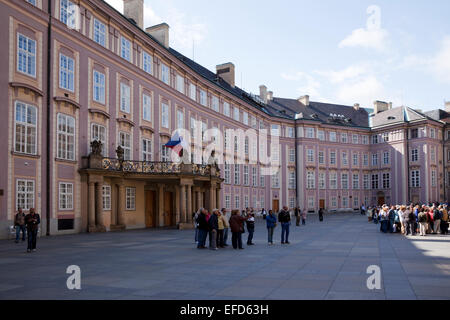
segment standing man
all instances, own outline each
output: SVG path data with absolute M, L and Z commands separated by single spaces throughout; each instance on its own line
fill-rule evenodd
M 20 233 L 21 230 L 22 232 L 22 241 L 25 241 L 26 228 L 25 227 L 25 215 L 22 210 L 22 208 L 18 208 L 18 212 L 15 216 L 14 225 L 16 229 L 16 236 L 15 243 L 19 243 Z
M 289 236 L 289 230 L 291 218 L 290 220 L 290 214 L 287 206 L 282 207 L 284 208 L 280 212 L 278 216 L 278 219 L 281 224 L 282 228 L 281 239 L 281 244 L 291 244 L 288 240 Z
M 29 213 L 25 218 L 25 222 L 27 230 L 28 238 L 28 243 L 27 252 L 34 252 L 36 251 L 36 247 L 37 235 L 40 222 L 40 218 L 39 214 L 35 213 L 35 209 L 31 208 Z
M 324 213 L 322 208 L 320 208 L 318 214 L 319 214 L 319 218 L 320 222 L 323 222 L 323 213 Z
M 242 245 L 242 234 L 244 231 L 244 227 L 243 223 L 248 219 L 246 218 L 241 216 L 239 210 L 233 210 L 229 221 L 230 227 L 232 234 L 232 242 L 233 248 L 237 250 L 238 249 L 242 250 L 244 249 Z
M 294 210 L 294 214 L 296 218 L 296 226 L 300 226 L 301 213 L 299 208 L 297 206 Z
M 268 231 L 268 243 L 269 245 L 273 245 L 273 236 L 274 230 L 276 226 L 276 222 L 277 220 L 275 215 L 274 215 L 272 210 L 269 210 L 269 214 L 266 217 L 266 224 Z
M 217 245 L 217 239 L 219 227 L 218 220 L 218 214 L 219 210 L 218 209 L 214 209 L 211 216 L 210 217 L 208 222 L 210 230 L 210 242 L 209 246 L 211 250 L 218 250 Z
M 208 223 L 206 219 L 206 211 L 204 208 L 200 209 L 200 214 L 199 214 L 197 219 L 198 227 L 198 243 L 197 248 L 200 249 L 205 249 L 206 240 L 209 229 L 209 227 Z
M 246 221 L 248 233 L 247 245 L 249 246 L 254 245 L 253 240 L 253 236 L 255 229 L 255 217 L 253 213 L 250 213 L 250 214 L 247 221 Z
M 362 204 L 360 210 L 361 215 L 365 215 L 366 209 L 364 204 Z
M 228 238 L 229 228 L 229 219 L 227 216 L 227 212 L 226 208 L 222 208 L 221 213 L 221 217 L 223 221 L 224 226 L 223 237 L 223 245 L 224 247 L 228 246 L 227 242 Z

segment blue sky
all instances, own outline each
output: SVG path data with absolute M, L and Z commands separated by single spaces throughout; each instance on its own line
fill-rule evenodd
M 213 71 L 218 63 L 233 62 L 236 67 L 236 84 L 253 93 L 259 93 L 259 85 L 264 84 L 278 97 L 297 98 L 308 93 L 312 101 L 330 102 L 351 105 L 358 103 L 365 107 L 372 107 L 374 99 L 393 102 L 394 106 L 404 105 L 424 110 L 444 108 L 444 100 L 450 101 L 450 21 L 447 16 L 450 11 L 450 0 L 416 1 L 392 0 L 387 1 L 343 0 L 294 1 L 238 0 L 219 1 L 209 0 L 145 0 L 144 18 L 145 27 L 166 21 L 170 26 L 170 46 Z M 123 0 L 106 0 L 121 12 Z

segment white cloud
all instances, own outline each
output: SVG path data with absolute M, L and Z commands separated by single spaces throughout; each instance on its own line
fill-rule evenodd
M 320 88 L 321 84 L 315 78 L 308 74 L 303 72 L 298 72 L 294 74 L 282 73 L 281 76 L 282 78 L 289 81 L 293 81 L 300 82 L 300 86 L 297 89 L 297 93 L 304 95 L 309 95 L 312 97 L 319 98 L 320 96 L 318 89 Z
M 352 33 L 339 43 L 339 48 L 350 47 L 362 47 L 368 49 L 374 49 L 380 51 L 385 51 L 387 48 L 387 40 L 389 36 L 389 32 L 381 27 L 381 9 L 377 6 L 369 6 L 366 13 L 371 14 L 368 19 L 366 28 L 359 28 L 352 31 Z
M 315 71 L 315 73 L 326 78 L 332 83 L 341 83 L 347 80 L 350 80 L 355 78 L 367 72 L 367 67 L 363 65 L 353 65 L 339 71 L 327 70 L 329 71 Z
M 440 49 L 436 56 L 432 58 L 431 62 L 433 71 L 439 80 L 450 83 L 450 36 L 446 36 L 442 41 Z
M 351 104 L 352 103 L 359 103 L 365 106 L 370 106 L 374 100 L 382 99 L 385 93 L 385 89 L 382 83 L 373 75 L 370 75 L 358 81 L 344 84 L 337 89 L 336 94 L 336 98 L 343 103 Z
M 147 27 L 165 22 L 170 26 L 170 46 L 178 50 L 183 50 L 188 51 L 192 50 L 193 41 L 197 45 L 201 44 L 207 36 L 207 26 L 196 18 L 188 19 L 186 15 L 173 6 L 169 5 L 166 15 L 167 18 L 163 18 L 157 14 L 147 0 L 144 4 L 144 28 Z M 123 12 L 123 0 L 106 0 L 109 4 L 121 12 Z

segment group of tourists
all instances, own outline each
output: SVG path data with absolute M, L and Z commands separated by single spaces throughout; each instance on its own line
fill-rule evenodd
M 24 242 L 27 234 L 28 239 L 28 243 L 27 250 L 28 253 L 37 251 L 36 250 L 37 235 L 39 230 L 40 218 L 40 214 L 36 213 L 34 208 L 30 209 L 27 215 L 23 212 L 22 208 L 19 208 L 15 216 L 14 222 L 14 226 L 16 231 L 16 237 L 15 242 L 19 244 L 20 236 L 22 232 L 22 242 Z
M 247 245 L 250 246 L 256 245 L 252 242 L 255 230 L 255 220 L 256 216 L 253 208 L 247 208 L 241 212 L 238 210 L 232 210 L 230 215 L 228 215 L 228 210 L 224 208 L 220 210 L 215 209 L 210 213 L 205 208 L 201 208 L 193 215 L 195 227 L 195 241 L 198 249 L 206 249 L 207 239 L 209 237 L 209 248 L 212 250 L 217 250 L 228 246 L 229 233 L 231 232 L 231 244 L 234 249 L 239 250 L 244 249 L 242 237 L 247 231 Z M 273 235 L 278 223 L 281 225 L 281 245 L 290 244 L 289 239 L 291 220 L 291 215 L 288 207 L 285 207 L 276 214 L 271 210 L 267 211 L 263 208 L 260 213 L 265 221 L 268 233 L 268 245 L 274 245 Z M 296 226 L 306 225 L 306 217 L 307 211 L 297 208 L 293 209 L 296 220 Z M 320 221 L 323 221 L 323 210 L 319 210 L 319 215 Z
M 444 204 L 416 205 L 411 205 L 407 206 L 405 205 L 389 206 L 385 205 L 381 207 L 369 207 L 366 212 L 369 222 L 373 222 L 376 224 L 381 224 L 380 231 L 384 233 L 400 233 L 407 236 L 410 235 L 414 236 L 418 234 L 425 237 L 428 234 L 438 234 L 447 235 L 449 228 L 449 221 L 448 206 Z

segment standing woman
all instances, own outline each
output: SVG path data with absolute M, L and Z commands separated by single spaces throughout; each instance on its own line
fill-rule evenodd
M 224 230 L 225 228 L 223 216 L 221 212 L 219 210 L 217 214 L 218 218 L 218 226 L 217 243 L 217 247 L 220 248 L 224 248 Z
M 232 240 L 233 248 L 236 249 L 243 249 L 242 244 L 242 234 L 244 230 L 243 222 L 247 220 L 247 219 L 239 215 L 239 210 L 233 210 L 229 221 L 230 227 L 232 234 Z
M 276 226 L 276 222 L 277 220 L 275 215 L 274 215 L 272 210 L 269 210 L 269 214 L 266 217 L 266 224 L 268 231 L 268 243 L 269 245 L 273 245 L 273 236 L 274 230 Z
M 254 243 L 252 242 L 255 229 L 255 218 L 253 213 L 250 213 L 250 214 L 247 221 L 246 221 L 248 233 L 247 245 L 252 246 L 250 245 L 254 245 Z

